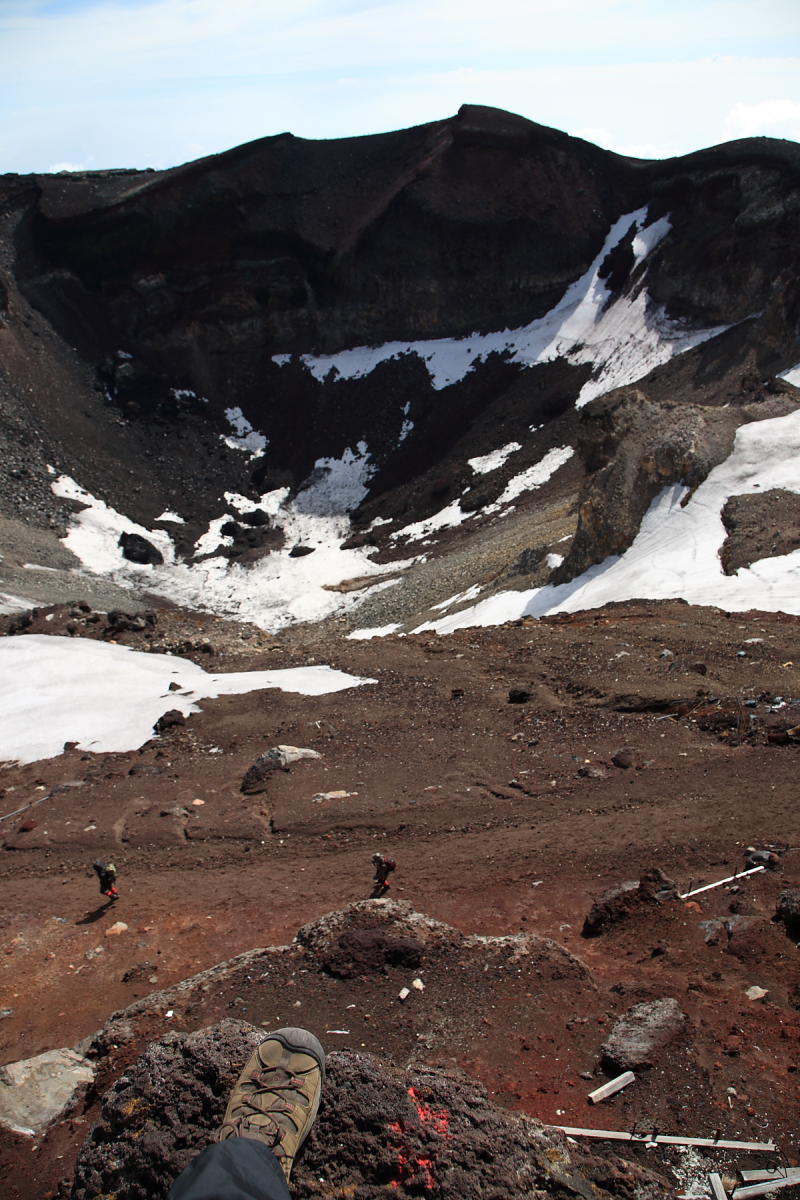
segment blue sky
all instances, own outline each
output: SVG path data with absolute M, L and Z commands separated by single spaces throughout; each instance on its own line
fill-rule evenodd
M 764 134 L 800 140 L 800 0 L 560 0 L 0 0 L 0 172 L 124 166 L 169 166 L 285 129 L 305 137 L 331 138 L 394 129 L 450 115 L 464 102 L 498 105 L 627 154 L 661 158 L 736 137 Z

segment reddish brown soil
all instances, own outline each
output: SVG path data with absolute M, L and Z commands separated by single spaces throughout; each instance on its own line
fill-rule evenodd
M 432 1057 L 468 1068 L 502 1101 L 553 1123 L 658 1128 L 665 1132 L 775 1139 L 790 1162 L 800 1162 L 796 1125 L 800 960 L 796 946 L 771 919 L 781 890 L 800 884 L 797 814 L 798 743 L 791 731 L 800 721 L 800 622 L 780 615 L 722 613 L 675 604 L 631 603 L 583 615 L 434 638 L 303 644 L 298 636 L 260 648 L 218 637 L 215 670 L 325 662 L 378 680 L 378 684 L 316 699 L 271 691 L 203 703 L 203 712 L 135 753 L 97 756 L 71 751 L 57 759 L 0 771 L 3 814 L 49 796 L 2 825 L 3 951 L 0 957 L 0 1007 L 15 1010 L 0 1022 L 0 1055 L 4 1063 L 75 1042 L 102 1025 L 113 1011 L 244 950 L 289 942 L 301 924 L 367 896 L 374 849 L 389 850 L 399 863 L 390 894 L 465 932 L 500 934 L 527 931 L 552 938 L 582 959 L 596 984 L 563 1007 L 530 987 L 443 969 L 417 1006 L 398 1015 L 396 995 L 410 973 L 400 968 L 335 984 L 322 975 L 254 997 L 211 990 L 195 1011 L 177 1013 L 181 1028 L 195 1028 L 223 1015 L 352 1032 L 328 1037 L 339 1048 L 363 1046 L 402 1063 L 412 1052 L 424 1060 L 430 1004 L 474 1012 L 474 1031 L 461 1021 L 448 1048 L 440 1037 Z M 686 1041 L 601 1110 L 585 1103 L 603 1039 L 615 1015 L 643 999 L 674 995 L 690 1019 Z M 656 865 L 685 890 L 741 870 L 748 844 L 782 848 L 780 868 L 683 903 L 647 907 L 594 940 L 581 938 L 583 918 L 598 895 Z M 9 1199 L 40 1197 L 65 1173 L 91 1121 L 91 1106 L 82 1120 L 60 1126 L 42 1144 L 7 1136 L 3 1157 L 14 1172 Z M 323 756 L 272 774 L 262 795 L 242 796 L 238 783 L 255 758 L 278 742 L 313 748 Z M 120 901 L 104 907 L 88 865 L 97 857 L 112 857 L 119 870 Z M 701 920 L 751 918 L 707 945 Z M 171 1025 L 154 1011 L 147 1032 L 157 1037 Z M 764 1000 L 748 1000 L 744 991 L 754 983 L 769 990 Z M 508 703 L 515 686 L 531 691 L 527 703 Z M 611 762 L 621 748 L 630 751 L 631 768 Z M 313 796 L 335 790 L 351 794 L 314 803 Z M 162 814 L 177 805 L 190 816 Z M 128 930 L 107 935 L 116 920 Z

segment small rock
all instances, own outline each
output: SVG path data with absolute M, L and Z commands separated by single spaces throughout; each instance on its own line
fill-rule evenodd
M 412 982 L 412 988 L 418 991 L 423 991 L 425 986 L 423 982 L 420 978 L 415 978 Z
M 166 712 L 156 721 L 153 727 L 154 731 L 159 734 L 170 728 L 185 725 L 185 716 L 180 710 L 174 709 Z
M 621 748 L 612 755 L 612 763 L 617 767 L 623 769 L 630 769 L 634 764 L 634 756 L 632 751 L 628 748 Z
M 754 985 L 746 989 L 745 994 L 748 999 L 753 1001 L 765 998 L 768 994 L 768 990 L 756 985 Z
M 674 653 L 669 649 L 665 648 L 659 653 L 659 658 L 664 659 L 671 659 L 675 657 Z
M 407 987 L 403 987 L 398 994 L 398 999 L 403 1002 L 407 999 L 410 994 L 410 989 Z
M 508 698 L 508 702 L 514 704 L 520 704 L 529 702 L 531 698 L 531 693 L 529 689 L 522 687 L 513 687 L 509 689 Z
M 91 960 L 106 952 L 104 946 L 97 946 L 86 951 L 84 956 L 87 960 Z
M 106 937 L 118 936 L 128 930 L 128 925 L 121 921 L 117 921 L 104 932 Z
M 343 790 L 336 790 L 328 792 L 315 794 L 312 798 L 312 803 L 319 804 L 329 800 L 335 800 L 344 799 L 359 794 Z

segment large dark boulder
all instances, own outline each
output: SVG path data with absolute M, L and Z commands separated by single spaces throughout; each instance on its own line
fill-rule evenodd
M 658 1200 L 670 1190 L 666 1178 L 612 1155 L 600 1161 L 533 1120 L 493 1105 L 482 1087 L 458 1071 L 417 1066 L 401 1071 L 364 1054 L 340 1052 L 328 1056 L 327 1077 L 318 1119 L 294 1167 L 291 1189 L 294 1200 L 311 1200 L 322 1195 L 351 1196 L 361 1200 L 383 1200 L 390 1193 L 401 1198 L 434 1194 L 444 1200 L 519 1200 L 535 1195 L 559 1197 L 563 1200 L 606 1200 L 611 1196 L 634 1200 Z M 223 1116 L 229 1092 L 243 1063 L 266 1031 L 238 1021 L 228 1020 L 190 1034 L 171 1033 L 152 1045 L 126 1071 L 104 1098 L 100 1120 L 80 1150 L 70 1200 L 95 1200 L 112 1195 L 118 1200 L 163 1200 L 176 1175 L 209 1143 Z

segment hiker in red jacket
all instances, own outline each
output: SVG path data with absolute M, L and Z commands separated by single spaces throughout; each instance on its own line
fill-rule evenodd
M 372 857 L 372 861 L 375 871 L 372 890 L 369 898 L 380 898 L 388 892 L 390 886 L 387 881 L 389 874 L 395 870 L 396 864 L 392 858 L 376 852 Z
M 97 875 L 100 887 L 100 892 L 111 900 L 116 900 L 119 894 L 116 885 L 117 872 L 113 863 L 108 863 L 101 861 L 97 861 L 92 864 L 94 872 Z

